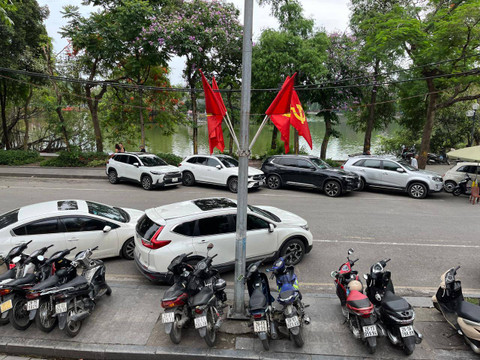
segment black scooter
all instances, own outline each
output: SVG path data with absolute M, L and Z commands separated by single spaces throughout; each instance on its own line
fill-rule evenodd
M 453 190 L 452 193 L 455 196 L 460 196 L 461 194 L 470 195 L 471 193 L 471 187 L 467 187 L 468 183 L 473 180 L 471 178 L 468 174 L 465 174 L 465 178 L 458 183 Z
M 259 271 L 259 268 L 265 259 L 264 259 L 249 265 L 246 272 L 245 280 L 247 284 L 248 292 L 250 297 L 248 310 L 252 317 L 254 332 L 260 339 L 265 350 L 269 350 L 269 338 L 276 339 L 278 338 L 277 326 L 274 320 L 272 303 L 273 305 L 274 299 L 270 292 L 270 289 L 268 279 L 265 273 Z
M 392 344 L 397 345 L 402 347 L 406 355 L 411 355 L 415 349 L 415 345 L 422 341 L 422 335 L 414 328 L 413 323 L 415 317 L 415 313 L 411 305 L 403 298 L 395 295 L 390 271 L 385 271 L 385 266 L 391 259 L 385 259 L 373 264 L 370 268 L 370 273 L 364 275 L 367 287 L 366 292 L 369 299 L 374 305 L 376 314 L 385 327 L 387 335 Z

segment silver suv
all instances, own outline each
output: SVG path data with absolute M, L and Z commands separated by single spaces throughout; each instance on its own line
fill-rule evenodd
M 429 171 L 416 169 L 403 160 L 391 158 L 365 155 L 366 156 L 357 156 L 349 158 L 342 168 L 357 174 L 361 177 L 361 183 L 359 191 L 367 186 L 405 191 L 412 197 L 419 199 L 426 197 L 428 193 L 437 192 L 441 191 L 443 187 L 442 178 L 438 173 Z

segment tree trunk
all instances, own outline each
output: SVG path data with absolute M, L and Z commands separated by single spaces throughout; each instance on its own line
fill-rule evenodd
M 423 131 L 419 157 L 418 162 L 419 169 L 425 169 L 428 153 L 430 149 L 430 141 L 434 123 L 436 108 L 436 103 L 438 95 L 435 91 L 436 91 L 433 78 L 430 78 L 426 80 L 429 93 L 429 97 L 427 109 L 427 116 Z M 426 76 L 432 76 L 432 74 L 423 74 Z
M 298 130 L 295 129 L 294 132 L 294 152 L 297 156 L 299 152 L 299 137 Z
M 33 95 L 33 88 L 34 87 L 30 86 L 30 90 L 26 100 L 25 103 L 24 117 L 25 129 L 24 139 L 23 144 L 23 148 L 25 151 L 28 150 L 29 130 L 28 108 L 30 102 Z
M 191 95 L 192 107 L 193 127 L 193 154 L 198 154 L 198 127 L 197 106 L 197 99 L 194 87 L 191 87 Z
M 379 68 L 379 60 L 377 60 L 374 67 L 374 85 L 372 89 L 369 107 L 369 112 L 366 127 L 364 142 L 363 152 L 364 154 L 368 153 L 371 149 L 371 137 L 375 122 L 376 103 L 377 95 L 377 91 L 378 87 L 376 84 Z
M 277 146 L 277 142 L 276 141 L 278 133 L 278 130 L 275 125 L 273 128 L 271 143 L 271 149 L 274 150 L 275 150 Z
M 63 137 L 67 150 L 67 152 L 71 150 L 69 142 L 69 138 L 64 117 L 63 118 L 61 103 L 61 95 L 60 95 L 57 102 L 59 106 L 55 109 L 60 121 L 60 125 Z
M 140 103 L 140 114 L 139 112 L 141 131 L 141 146 L 145 147 L 145 130 L 143 114 L 143 91 L 140 87 L 139 93 Z
M 328 145 L 329 139 L 332 133 L 332 126 L 331 117 L 330 113 L 326 113 L 324 114 L 325 128 L 325 133 L 324 138 L 322 142 L 321 149 L 320 158 L 322 159 L 326 159 L 326 153 Z
M 3 139 L 3 143 L 6 149 L 6 150 L 10 150 L 10 145 L 8 128 L 7 124 L 6 107 L 7 92 L 5 79 L 4 81 L 3 79 L 2 84 L 3 90 L 0 91 L 0 103 L 1 113 L 2 123 Z
M 105 85 L 97 96 L 93 97 L 91 91 L 92 86 L 86 84 L 85 89 L 86 89 L 87 103 L 91 114 L 95 137 L 96 147 L 96 152 L 103 152 L 103 139 L 100 126 L 98 115 L 98 107 L 99 101 L 103 96 L 106 91 Z

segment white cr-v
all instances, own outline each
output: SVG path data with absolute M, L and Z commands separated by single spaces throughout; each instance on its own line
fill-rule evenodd
M 162 187 L 176 185 L 182 183 L 182 176 L 180 171 L 177 167 L 169 165 L 163 160 L 157 156 L 152 154 L 147 154 L 142 152 L 134 153 L 117 153 L 107 162 L 106 171 L 110 183 L 115 184 L 122 180 L 126 180 L 140 183 L 145 190 L 149 190 L 155 187 Z

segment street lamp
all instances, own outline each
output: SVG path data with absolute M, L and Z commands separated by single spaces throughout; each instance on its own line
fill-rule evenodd
M 469 110 L 466 112 L 466 116 L 468 117 L 472 117 L 472 124 L 471 139 L 470 146 L 474 145 L 473 144 L 474 134 L 475 128 L 475 124 L 476 112 L 480 105 L 478 103 L 474 103 L 472 106 L 472 109 L 474 110 Z

